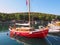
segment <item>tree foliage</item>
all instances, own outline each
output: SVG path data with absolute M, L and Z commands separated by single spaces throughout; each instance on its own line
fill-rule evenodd
M 0 13 L 0 21 L 9 21 L 14 19 L 15 20 L 28 20 L 28 12 L 23 12 L 25 13 L 9 13 L 11 14 L 4 13 Z M 59 15 L 47 14 L 43 13 L 31 12 L 30 15 L 32 21 L 32 19 L 35 20 L 47 20 L 51 21 L 53 19 L 57 17 L 60 21 L 60 16 Z

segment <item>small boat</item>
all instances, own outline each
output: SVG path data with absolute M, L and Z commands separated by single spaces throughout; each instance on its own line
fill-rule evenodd
M 48 24 L 49 28 L 49 33 L 56 33 L 60 32 L 60 21 L 56 22 L 52 24 L 53 23 Z
M 24 24 L 26 23 L 22 24 L 17 23 L 15 24 L 21 26 L 19 27 L 11 27 L 9 28 L 10 32 L 10 34 L 11 36 L 16 35 L 25 37 L 36 38 L 45 38 L 47 36 L 48 32 L 48 28 L 44 28 L 46 27 L 42 28 L 36 29 L 32 27 L 29 27 L 29 24 Z
M 25 23 L 21 24 L 19 23 L 15 23 L 15 25 L 19 25 L 21 27 L 15 27 L 17 26 L 11 27 L 9 27 L 10 33 L 11 36 L 16 35 L 25 37 L 34 38 L 45 38 L 47 36 L 48 32 L 48 28 L 44 27 L 40 28 L 40 25 L 38 29 L 35 29 L 35 27 L 31 26 L 31 22 L 30 15 L 30 0 L 28 0 L 29 6 L 28 4 L 29 8 L 28 7 L 29 11 L 29 14 L 28 12 L 29 17 L 29 21 L 28 22 L 30 23 Z

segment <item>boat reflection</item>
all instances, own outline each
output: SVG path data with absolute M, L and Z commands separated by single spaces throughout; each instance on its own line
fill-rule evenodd
M 50 45 L 46 39 L 44 38 L 45 39 L 35 38 L 29 38 L 23 37 L 13 36 L 9 36 L 14 39 L 19 43 L 23 43 L 25 45 Z

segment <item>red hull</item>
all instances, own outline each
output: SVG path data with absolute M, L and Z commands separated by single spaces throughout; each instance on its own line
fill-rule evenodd
M 19 31 L 16 32 L 12 30 L 11 29 L 10 34 L 11 36 L 15 35 L 27 37 L 32 38 L 45 38 L 46 37 L 48 33 L 48 29 L 43 29 L 45 30 L 35 32 L 29 33 L 31 32 L 17 32 Z

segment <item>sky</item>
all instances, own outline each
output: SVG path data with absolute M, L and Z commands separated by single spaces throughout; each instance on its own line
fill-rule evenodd
M 30 11 L 33 12 L 39 12 L 43 13 L 52 14 L 60 15 L 60 0 L 30 0 L 30 5 L 31 3 L 30 8 L 31 8 Z M 28 12 L 28 6 L 26 4 L 26 0 L 0 0 L 0 12 L 6 13 L 10 13 L 21 12 Z

